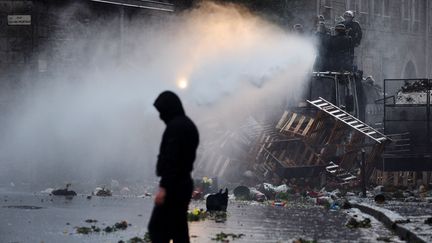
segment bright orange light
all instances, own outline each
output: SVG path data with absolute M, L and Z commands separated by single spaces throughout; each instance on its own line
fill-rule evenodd
M 181 89 L 186 89 L 188 86 L 188 80 L 184 77 L 183 77 L 177 80 L 177 86 Z

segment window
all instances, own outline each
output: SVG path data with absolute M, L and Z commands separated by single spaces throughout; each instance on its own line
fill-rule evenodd
M 369 24 L 369 20 L 370 4 L 370 0 L 358 0 L 358 9 L 360 14 L 359 18 L 361 23 L 365 24 L 363 25 L 367 25 Z
M 401 11 L 401 31 L 403 32 L 407 32 L 420 33 L 424 31 L 420 24 L 423 16 L 423 12 L 422 12 L 425 7 L 425 1 L 421 0 L 402 0 Z
M 386 17 L 390 16 L 390 0 L 384 0 L 383 3 L 383 16 L 387 16 Z
M 323 1 L 324 3 L 324 7 L 331 8 L 332 6 L 331 2 L 332 4 L 332 1 L 330 0 L 325 0 Z
M 383 13 L 383 5 L 384 1 L 382 0 L 374 0 L 373 2 L 374 6 L 373 7 L 373 11 L 374 15 L 381 16 Z
M 323 11 L 322 13 L 326 20 L 329 20 L 333 19 L 332 12 L 332 1 L 330 0 L 324 0 L 323 3 Z
M 410 5 L 411 0 L 402 0 L 401 9 L 401 21 L 402 19 L 401 31 L 406 32 L 408 32 L 410 29 L 411 11 L 410 10 L 411 3 Z
M 420 7 L 421 5 L 420 0 L 413 0 L 412 6 L 412 17 L 413 15 L 412 22 L 412 30 L 414 33 L 418 33 L 421 31 L 420 28 L 420 22 L 421 16 L 420 18 L 421 12 L 419 11 L 421 11 Z
M 428 9 L 426 14 L 430 15 L 429 16 L 428 19 L 429 17 L 429 35 L 432 35 L 432 4 L 429 4 L 429 9 Z
M 356 0 L 346 0 L 346 10 L 349 10 L 356 11 Z
M 360 10 L 359 8 L 360 13 L 368 14 L 370 9 L 370 0 L 362 0 L 358 1 L 360 2 Z

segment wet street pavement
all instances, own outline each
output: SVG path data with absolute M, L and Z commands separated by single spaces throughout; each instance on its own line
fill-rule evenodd
M 84 195 L 80 195 L 71 200 L 60 197 L 52 197 L 48 195 L 2 192 L 0 196 L 0 242 L 100 242 L 117 242 L 121 239 L 125 241 L 136 236 L 143 237 L 146 231 L 146 227 L 152 207 L 153 200 L 150 196 L 146 198 L 128 197 L 115 197 L 103 198 L 93 197 L 89 200 Z M 244 234 L 245 236 L 240 239 L 234 240 L 234 242 L 291 242 L 297 238 L 315 239 L 319 242 L 376 242 L 376 236 L 393 236 L 393 234 L 378 223 L 373 224 L 373 229 L 349 229 L 345 224 L 349 216 L 341 210 L 333 211 L 303 203 L 293 203 L 285 207 L 277 207 L 255 203 L 230 201 L 228 208 L 228 216 L 226 222 L 219 223 L 209 219 L 202 221 L 190 223 L 190 233 L 192 237 L 192 242 L 212 242 L 217 233 L 223 232 L 227 233 Z M 95 225 L 102 228 L 120 221 L 125 220 L 132 225 L 126 229 L 110 233 L 92 233 L 88 235 L 77 234 L 75 227 L 80 226 L 92 226 L 84 221 L 87 219 L 95 219 L 99 221 Z M 191 204 L 191 208 L 197 207 L 204 208 L 204 203 L 195 201 Z

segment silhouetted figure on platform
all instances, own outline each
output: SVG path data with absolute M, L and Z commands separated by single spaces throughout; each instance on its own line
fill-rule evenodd
M 330 45 L 329 49 L 330 55 L 330 60 L 331 66 L 330 71 L 352 71 L 353 67 L 353 63 L 352 52 L 353 46 L 351 37 L 347 36 L 345 26 L 342 24 L 337 24 L 335 27 L 335 36 L 332 36 L 330 40 Z
M 330 67 L 329 66 L 329 51 L 330 39 L 331 37 L 329 32 L 324 22 L 319 22 L 317 26 L 317 30 L 315 34 L 316 41 L 317 47 L 317 51 L 318 51 L 314 66 L 314 71 L 328 71 Z

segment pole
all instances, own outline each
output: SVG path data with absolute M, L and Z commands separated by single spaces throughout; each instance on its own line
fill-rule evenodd
M 123 57 L 124 39 L 125 25 L 124 20 L 125 22 L 125 10 L 123 6 L 121 6 L 120 9 L 120 15 L 119 19 L 120 29 L 120 33 L 119 50 L 119 58 L 120 62 Z
M 362 197 L 365 198 L 366 196 L 366 166 L 365 155 L 365 151 L 363 148 L 361 151 L 361 181 L 362 193 Z

